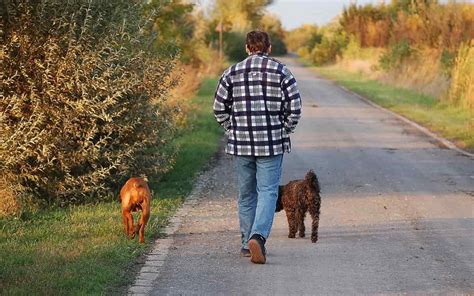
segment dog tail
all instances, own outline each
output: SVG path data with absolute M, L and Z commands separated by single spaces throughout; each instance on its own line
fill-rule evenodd
M 305 181 L 312 185 L 318 194 L 320 194 L 320 188 L 319 181 L 317 175 L 313 172 L 315 171 L 311 170 L 306 174 L 305 179 Z
M 134 187 L 137 188 L 143 188 L 147 186 L 148 179 L 145 177 L 141 177 L 136 179 L 136 182 L 134 182 Z
M 282 198 L 283 190 L 284 186 L 279 186 L 278 195 L 278 196 L 276 204 L 275 212 L 280 212 L 283 208 Z

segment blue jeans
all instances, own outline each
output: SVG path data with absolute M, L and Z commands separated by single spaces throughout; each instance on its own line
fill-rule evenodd
M 281 173 L 283 154 L 274 156 L 234 156 L 234 160 L 238 179 L 239 197 L 238 195 L 239 214 L 242 248 L 248 248 L 248 240 L 254 234 L 262 235 L 265 239 L 269 236 L 271 229 L 275 212 L 276 202 L 278 195 L 278 189 Z

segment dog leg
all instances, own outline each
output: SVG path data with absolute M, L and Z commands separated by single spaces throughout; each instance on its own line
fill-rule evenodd
M 298 209 L 296 216 L 296 218 L 298 225 L 299 233 L 299 237 L 304 238 L 305 236 L 305 227 L 304 220 L 306 212 L 307 211 L 301 210 L 303 209 Z
M 287 210 L 286 213 L 287 218 L 289 227 L 289 233 L 288 237 L 291 238 L 295 238 L 296 233 L 297 229 L 297 224 L 295 210 Z
M 125 234 L 128 236 L 129 235 L 128 230 L 128 216 L 127 211 L 122 211 L 122 220 L 124 227 Z
M 318 239 L 319 218 L 320 214 L 320 203 L 318 203 L 318 204 L 314 206 L 309 208 L 309 211 L 312 218 L 312 222 L 311 241 L 314 243 L 316 243 Z
M 140 243 L 144 243 L 145 242 L 144 237 L 144 230 L 147 223 L 149 219 L 149 213 L 144 211 L 143 211 L 141 215 L 140 219 L 137 226 L 138 226 L 139 230 L 138 229 L 139 235 L 139 241 Z
M 129 210 L 124 209 L 123 211 L 122 209 L 122 219 L 126 236 L 132 239 L 134 238 L 133 227 L 133 217 Z
M 128 212 L 127 213 L 127 236 L 131 239 L 133 239 L 135 236 L 133 222 L 133 217 L 132 213 Z

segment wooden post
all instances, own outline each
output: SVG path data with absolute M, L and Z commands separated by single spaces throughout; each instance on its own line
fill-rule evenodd
M 221 18 L 219 25 L 219 58 L 221 62 L 223 59 L 223 22 Z

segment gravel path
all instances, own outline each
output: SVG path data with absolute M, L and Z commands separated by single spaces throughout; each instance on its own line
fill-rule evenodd
M 309 168 L 315 168 L 322 186 L 322 201 L 319 243 L 313 244 L 307 239 L 288 239 L 285 213 L 278 213 L 268 243 L 267 265 L 252 265 L 247 258 L 240 258 L 235 179 L 231 157 L 220 153 L 213 167 L 200 178 L 198 190 L 194 192 L 199 198 L 188 204 L 179 224 L 174 226 L 175 232 L 165 244 L 167 250 L 148 289 L 134 288 L 136 293 L 145 292 L 154 295 L 324 295 L 351 294 L 474 294 L 474 245 L 473 234 L 474 160 L 452 150 L 440 148 L 438 143 L 392 115 L 371 106 L 331 83 L 318 77 L 291 59 L 284 59 L 298 80 L 304 101 L 303 118 L 293 137 L 293 152 L 285 157 L 283 182 L 302 177 Z

